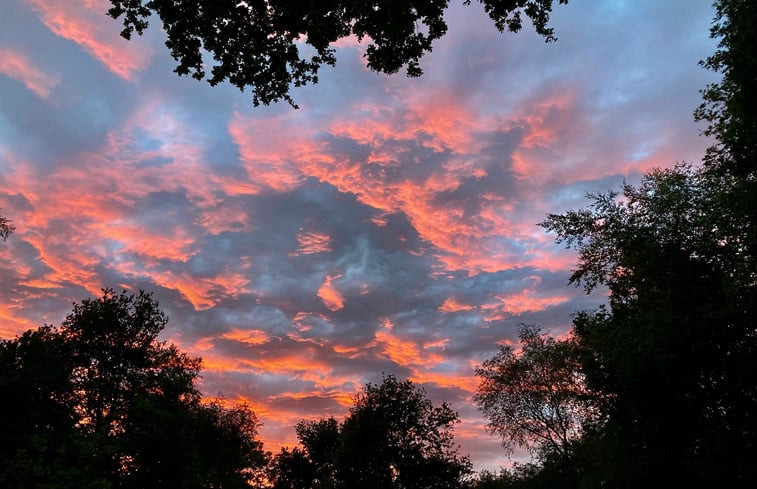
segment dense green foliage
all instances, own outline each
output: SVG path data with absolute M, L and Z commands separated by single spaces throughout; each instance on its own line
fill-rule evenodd
M 443 15 L 449 5 L 449 0 L 387 0 L 366 2 L 362 0 L 322 0 L 318 1 L 260 0 L 241 2 L 234 0 L 110 0 L 112 7 L 108 12 L 114 19 L 123 18 L 122 35 L 128 39 L 135 32 L 141 34 L 148 25 L 148 18 L 154 14 L 159 17 L 168 37 L 166 44 L 178 64 L 175 70 L 180 75 L 190 75 L 197 79 L 206 78 L 206 64 L 202 53 L 211 54 L 214 63 L 207 79 L 212 86 L 227 80 L 241 90 L 251 88 L 254 105 L 266 104 L 283 99 L 296 107 L 289 93 L 290 88 L 318 82 L 319 67 L 336 63 L 334 43 L 351 35 L 360 40 L 369 39 L 365 54 L 368 67 L 376 72 L 395 73 L 404 67 L 409 77 L 421 76 L 420 58 L 432 50 L 432 43 L 448 31 Z M 553 30 L 547 25 L 554 0 L 479 0 L 500 31 L 506 29 L 515 32 L 521 29 L 524 15 L 531 19 L 537 32 L 549 40 L 554 40 Z
M 457 414 L 444 404 L 435 408 L 423 390 L 416 387 L 409 381 L 401 381 L 392 376 L 385 376 L 381 384 L 368 384 L 358 396 L 346 419 L 340 424 L 333 418 L 297 425 L 297 432 L 301 447 L 290 450 L 283 449 L 273 462 L 270 476 L 276 489 L 322 488 L 431 489 L 459 488 L 470 471 L 470 464 L 467 458 L 459 455 L 453 443 L 452 425 L 457 422 Z
M 45 326 L 26 332 L 15 339 L 0 342 L 0 410 L 0 486 L 8 488 L 122 488 L 177 487 L 186 488 L 233 487 L 246 488 L 266 462 L 261 445 L 256 439 L 258 422 L 254 414 L 244 406 L 228 409 L 216 403 L 204 403 L 195 385 L 200 367 L 199 359 L 189 357 L 156 338 L 168 321 L 149 294 L 131 295 L 105 290 L 102 297 L 78 303 L 60 327 Z

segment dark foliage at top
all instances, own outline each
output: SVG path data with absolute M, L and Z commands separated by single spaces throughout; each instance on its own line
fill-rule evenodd
M 448 0 L 390 0 L 372 1 L 352 0 L 257 0 L 242 2 L 235 0 L 110 0 L 113 6 L 108 12 L 110 16 L 123 22 L 122 36 L 129 39 L 134 32 L 141 34 L 148 26 L 148 20 L 154 13 L 159 18 L 168 37 L 166 44 L 177 63 L 176 73 L 200 79 L 206 78 L 212 86 L 227 80 L 241 90 L 251 88 L 254 105 L 267 104 L 283 99 L 297 108 L 289 93 L 290 88 L 317 82 L 320 66 L 336 64 L 334 43 L 352 34 L 359 40 L 370 39 L 365 55 L 369 69 L 390 74 L 404 68 L 409 77 L 421 76 L 420 58 L 432 50 L 432 43 L 446 33 L 447 27 L 443 15 L 449 4 Z M 499 30 L 520 31 L 524 16 L 530 18 L 537 32 L 549 40 L 554 40 L 553 30 L 547 25 L 554 0 L 479 0 Z M 210 74 L 206 74 L 203 52 L 210 53 L 214 62 Z
M 712 37 L 719 40 L 719 49 L 701 64 L 707 68 L 723 75 L 721 82 L 709 85 L 702 93 L 704 101 L 695 114 L 695 118 L 710 123 L 704 134 L 716 137 L 718 142 L 708 153 L 707 163 L 744 179 L 754 178 L 757 166 L 757 55 L 754 48 L 757 37 L 757 3 L 747 0 L 721 0 L 715 2 L 716 16 L 711 32 Z

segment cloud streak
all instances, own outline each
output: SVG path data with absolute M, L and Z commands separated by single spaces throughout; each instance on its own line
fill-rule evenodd
M 0 47 L 0 57 L 3 61 L 0 65 L 0 72 L 23 83 L 28 89 L 36 94 L 40 98 L 47 99 L 51 96 L 51 92 L 59 82 L 59 78 L 54 75 L 48 74 L 33 65 L 29 59 L 23 54 L 8 48 Z
M 113 25 L 107 25 L 108 21 L 102 19 L 110 4 L 105 0 L 86 0 L 74 3 L 58 0 L 23 0 L 30 6 L 35 9 L 46 26 L 56 35 L 76 43 L 104 65 L 113 73 L 127 80 L 132 80 L 148 63 L 151 54 L 140 50 L 118 36 L 118 29 Z

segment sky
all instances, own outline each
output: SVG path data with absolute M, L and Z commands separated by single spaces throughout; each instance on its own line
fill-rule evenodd
M 713 14 L 709 0 L 649 0 L 577 1 L 555 7 L 552 20 L 558 42 L 547 44 L 527 26 L 520 34 L 499 33 L 480 5 L 454 0 L 446 16 L 450 31 L 422 61 L 422 78 L 374 74 L 365 68 L 364 45 L 347 39 L 339 44 L 336 68 L 323 68 L 320 84 L 292 90 L 299 111 L 283 103 L 253 108 L 250 93 L 176 76 L 159 22 L 130 42 L 119 38 L 120 24 L 105 16 L 107 0 L 0 0 L 0 215 L 13 220 L 18 229 L 0 248 L 0 339 L 45 324 L 59 324 L 77 301 L 99 295 L 102 288 L 151 291 L 171 320 L 162 338 L 203 359 L 202 392 L 250 404 L 263 423 L 260 436 L 269 452 L 296 442 L 293 426 L 300 420 L 345 415 L 360 387 L 391 373 L 423 387 L 434 402 L 446 401 L 461 415 L 455 438 L 478 470 L 510 464 L 496 437 L 490 436 L 472 398 L 477 384 L 474 368 L 517 337 L 518 323 L 536 324 L 557 337 L 569 331 L 573 312 L 599 306 L 606 296 L 567 285 L 577 258 L 536 225 L 547 215 L 586 205 L 586 194 L 607 191 L 656 167 L 699 162 L 709 143 L 691 116 L 700 101 L 699 90 L 717 79 L 697 65 L 715 49 L 708 32 Z

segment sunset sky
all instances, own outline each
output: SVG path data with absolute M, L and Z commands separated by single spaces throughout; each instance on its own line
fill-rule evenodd
M 374 74 L 365 68 L 362 45 L 347 39 L 339 44 L 337 68 L 324 68 L 319 85 L 292 90 L 300 111 L 283 104 L 253 108 L 250 93 L 175 76 L 159 22 L 129 43 L 118 36 L 121 25 L 105 16 L 107 0 L 0 0 L 0 215 L 13 220 L 18 229 L 0 249 L 0 338 L 43 324 L 59 324 L 76 300 L 99 295 L 101 287 L 152 291 L 171 320 L 163 338 L 204 359 L 203 393 L 249 402 L 264 424 L 261 435 L 269 451 L 295 442 L 293 426 L 300 420 L 345 415 L 358 388 L 388 372 L 422 385 L 434 401 L 447 401 L 461 414 L 456 437 L 477 468 L 508 464 L 497 439 L 488 435 L 472 399 L 476 386 L 473 369 L 515 336 L 517 323 L 535 323 L 557 336 L 569 330 L 572 312 L 601 304 L 603 294 L 589 296 L 566 282 L 576 259 L 536 225 L 547 214 L 585 205 L 587 192 L 603 192 L 654 167 L 700 160 L 708 143 L 691 117 L 703 87 L 716 79 L 696 64 L 712 52 L 710 0 L 578 0 L 555 8 L 552 23 L 559 41 L 548 45 L 528 28 L 519 34 L 499 33 L 478 4 L 453 0 L 447 15 L 449 32 L 421 62 L 426 74 L 419 79 Z

